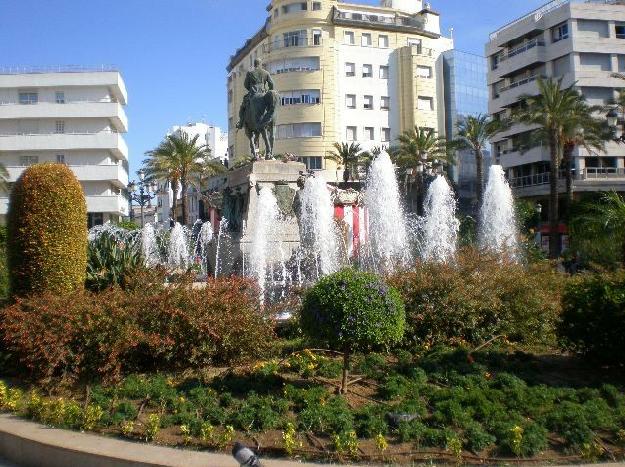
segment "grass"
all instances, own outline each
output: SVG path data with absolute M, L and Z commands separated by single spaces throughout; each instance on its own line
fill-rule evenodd
M 0 386 L 0 407 L 49 424 L 76 429 L 92 429 L 103 433 L 199 449 L 225 450 L 235 438 L 260 448 L 261 455 L 328 459 L 375 460 L 406 462 L 436 459 L 453 463 L 537 458 L 546 461 L 623 459 L 625 443 L 625 398 L 621 373 L 588 367 L 573 358 L 559 355 L 538 356 L 521 352 L 485 351 L 469 354 L 467 350 L 438 347 L 417 355 L 402 351 L 389 355 L 375 354 L 356 356 L 353 371 L 361 379 L 352 385 L 347 397 L 336 394 L 341 360 L 330 353 L 303 350 L 277 360 L 259 362 L 251 367 L 207 371 L 192 375 L 130 375 L 114 387 L 95 386 L 44 398 L 33 392 Z

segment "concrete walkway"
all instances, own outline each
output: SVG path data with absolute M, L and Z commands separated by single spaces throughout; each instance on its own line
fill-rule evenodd
M 30 467 L 183 467 L 238 467 L 237 463 L 231 456 L 183 450 L 139 443 L 47 427 L 9 415 L 0 415 L 0 467 L 4 467 L 2 459 L 19 466 Z M 263 460 L 263 467 L 319 467 L 319 464 L 302 463 L 278 460 Z

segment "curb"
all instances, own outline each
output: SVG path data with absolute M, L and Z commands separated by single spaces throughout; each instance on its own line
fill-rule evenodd
M 238 467 L 237 463 L 230 455 L 206 453 L 145 444 L 83 433 L 51 428 L 10 415 L 0 415 L 0 457 L 20 466 L 29 467 L 77 467 L 81 466 L 98 467 Z M 262 460 L 264 467 L 319 467 L 319 464 L 301 463 L 292 461 L 272 460 Z

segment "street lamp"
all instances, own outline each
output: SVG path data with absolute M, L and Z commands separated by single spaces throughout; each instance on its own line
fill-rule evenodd
M 131 215 L 133 214 L 132 205 L 132 201 L 136 202 L 140 205 L 141 219 L 141 227 L 143 228 L 145 223 L 144 210 L 144 206 L 157 196 L 157 191 L 158 187 L 156 181 L 145 182 L 145 172 L 141 168 L 137 173 L 140 182 L 131 181 L 128 185 L 128 189 L 130 193 L 131 207 Z
M 613 108 L 608 112 L 607 117 L 608 125 L 613 128 L 617 127 L 618 121 L 618 114 L 614 108 Z

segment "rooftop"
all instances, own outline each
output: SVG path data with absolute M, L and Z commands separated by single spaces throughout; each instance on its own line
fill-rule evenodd
M 49 66 L 10 66 L 0 67 L 0 75 L 28 74 L 64 73 L 83 73 L 106 72 L 119 72 L 119 70 L 116 66 L 112 65 L 84 66 L 80 65 L 53 65 Z

